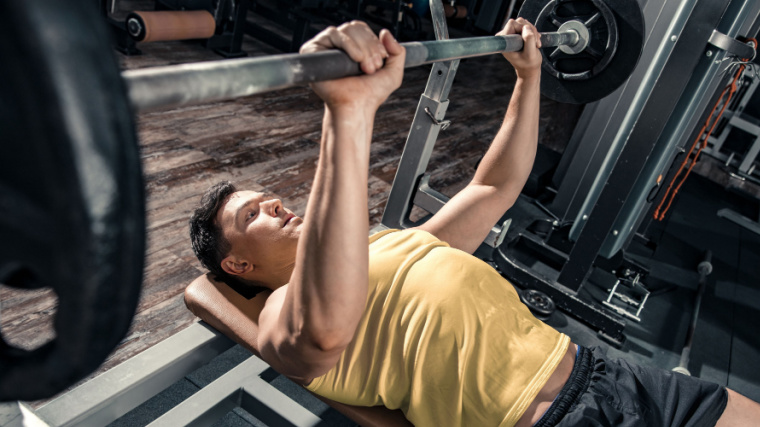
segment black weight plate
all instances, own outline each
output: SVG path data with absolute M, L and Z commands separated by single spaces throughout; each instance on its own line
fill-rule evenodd
M 542 320 L 546 320 L 555 311 L 556 307 L 552 299 L 546 294 L 537 290 L 531 289 L 524 289 L 519 292 L 521 301 L 525 304 L 536 317 Z
M 48 399 L 93 372 L 125 336 L 135 312 L 141 285 L 145 238 L 144 199 L 138 146 L 131 110 L 103 18 L 91 0 L 0 1 L 0 58 L 0 130 L 2 137 L 0 171 L 0 283 L 23 288 L 51 287 L 59 299 L 54 324 L 56 338 L 39 348 L 28 351 L 15 348 L 0 338 L 0 401 Z
M 644 24 L 643 15 L 637 1 L 633 0 L 595 0 L 603 3 L 613 14 L 617 31 L 617 42 L 616 51 L 604 68 L 586 79 L 572 80 L 559 79 L 542 69 L 541 94 L 560 102 L 576 104 L 584 104 L 599 100 L 610 94 L 627 81 L 639 60 L 644 45 Z M 559 4 L 564 7 L 571 3 L 579 3 L 578 8 L 582 10 L 595 7 L 592 0 L 560 0 L 538 1 L 526 0 L 518 15 L 534 23 L 540 32 L 557 32 L 557 23 L 546 19 L 542 22 L 535 22 L 545 8 Z M 547 57 L 554 49 L 549 47 L 541 49 L 545 62 L 550 61 Z

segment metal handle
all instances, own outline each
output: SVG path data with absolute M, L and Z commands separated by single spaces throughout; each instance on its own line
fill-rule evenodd
M 724 50 L 728 53 L 742 59 L 754 59 L 756 47 L 752 41 L 745 43 L 737 40 L 715 30 L 714 29 L 708 42 L 708 43 L 720 49 Z

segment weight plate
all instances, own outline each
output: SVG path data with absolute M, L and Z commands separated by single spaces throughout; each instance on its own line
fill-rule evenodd
M 44 399 L 62 391 L 96 370 L 126 334 L 137 306 L 142 276 L 145 234 L 143 187 L 138 146 L 132 115 L 105 23 L 90 0 L 37 0 L 0 2 L 0 57 L 5 59 L 0 70 L 0 127 L 3 136 L 0 166 L 0 283 L 23 288 L 52 288 L 59 299 L 54 321 L 55 339 L 40 347 L 29 351 L 13 347 L 0 337 L 0 401 Z
M 570 54 L 558 48 L 549 48 L 541 49 L 543 57 L 541 91 L 543 95 L 560 102 L 582 104 L 597 101 L 612 93 L 626 81 L 634 70 L 642 51 L 644 42 L 644 24 L 642 12 L 637 2 L 632 0 L 550 0 L 546 2 L 535 2 L 528 0 L 522 6 L 518 15 L 534 23 L 540 32 L 556 32 L 563 23 L 575 20 L 583 22 L 589 30 L 590 37 L 588 46 L 579 54 Z
M 531 289 L 524 289 L 519 292 L 521 301 L 525 304 L 536 317 L 542 320 L 546 320 L 555 311 L 556 307 L 552 299 L 546 294 L 537 290 Z

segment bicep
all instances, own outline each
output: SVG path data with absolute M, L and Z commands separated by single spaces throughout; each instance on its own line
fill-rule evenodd
M 452 198 L 429 220 L 417 228 L 429 232 L 452 247 L 462 250 L 468 253 L 473 253 L 485 239 L 492 228 L 514 202 L 510 197 L 505 196 L 506 193 L 492 186 L 471 183 Z
M 302 333 L 303 328 L 294 325 L 292 313 L 293 309 L 287 298 L 287 285 L 272 293 L 259 317 L 259 333 L 257 346 L 260 350 L 262 359 L 272 366 L 275 370 L 288 377 L 299 382 L 305 383 L 312 379 L 322 375 L 331 369 L 338 361 L 344 348 L 321 349 L 310 339 Z

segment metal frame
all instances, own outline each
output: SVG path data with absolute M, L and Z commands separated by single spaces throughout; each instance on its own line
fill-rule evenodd
M 754 221 L 732 210 L 727 208 L 723 208 L 717 212 L 717 216 L 727 219 L 741 226 L 750 231 L 760 235 L 760 216 Z
M 45 426 L 107 425 L 151 398 L 236 344 L 204 322 L 200 321 L 180 332 L 51 401 L 34 411 L 22 403 L 16 402 L 0 405 L 0 424 L 16 423 L 20 426 Z M 305 427 L 327 425 L 323 420 L 268 383 L 262 376 L 271 369 L 268 364 L 252 354 L 251 356 L 156 419 L 148 426 L 195 426 L 211 424 L 235 408 L 241 408 L 268 425 Z M 34 419 L 34 424 L 27 423 Z
M 753 117 L 742 113 L 744 108 L 754 94 L 760 83 L 760 79 L 749 76 L 745 77 L 750 81 L 741 95 L 741 99 L 727 107 L 729 113 L 726 122 L 719 135 L 708 138 L 708 147 L 703 151 L 709 155 L 726 163 L 726 167 L 732 167 L 737 163 L 736 170 L 741 177 L 751 177 L 757 168 L 755 164 L 760 153 L 760 118 Z M 734 128 L 739 129 L 754 136 L 755 140 L 744 153 L 726 155 L 721 150 L 726 139 Z M 734 107 L 732 111 L 728 109 Z
M 152 427 L 165 426 L 198 426 L 211 424 L 234 408 L 239 407 L 245 410 L 267 425 L 280 426 L 316 426 L 328 424 L 259 377 L 271 367 L 256 356 L 251 357 L 193 395 L 148 425 Z
M 722 147 L 726 140 L 734 124 L 739 122 L 741 115 L 747 104 L 754 94 L 760 84 L 760 79 L 753 78 L 749 77 L 746 88 L 740 88 L 738 92 L 741 92 L 740 96 L 727 106 L 723 118 L 727 122 L 723 125 L 719 124 L 720 132 L 708 138 L 708 145 L 704 150 L 705 153 L 721 161 L 726 162 L 729 158 L 729 156 L 721 152 Z
M 637 182 L 631 191 L 613 228 L 619 232 L 608 236 L 600 252 L 602 256 L 609 258 L 629 244 L 634 235 L 634 231 L 645 229 L 651 220 L 650 192 L 661 174 L 665 176 L 679 153 L 692 144 L 704 122 L 710 106 L 714 104 L 718 94 L 725 83 L 727 76 L 723 73 L 729 52 L 707 46 L 682 96 L 679 100 L 668 123 L 662 132 Z M 732 2 L 727 8 L 718 27 L 725 35 L 714 30 L 708 42 L 713 45 L 717 34 L 721 34 L 719 38 L 737 37 L 750 32 L 760 10 L 760 4 L 746 0 Z
M 382 225 L 389 228 L 408 228 L 415 225 L 409 218 L 417 187 L 426 169 L 439 132 L 451 123 L 443 120 L 449 103 L 448 97 L 460 60 L 456 60 L 434 63 L 424 93 L 421 95 L 404 148 L 381 221 Z M 443 6 L 434 0 L 430 0 L 431 16 L 437 41 L 449 39 Z M 437 201 L 434 205 L 440 207 L 448 201 L 432 195 Z
M 757 124 L 757 119 L 752 122 L 741 117 L 736 117 L 732 125 L 756 136 L 755 140 L 743 157 L 738 169 L 742 173 L 747 174 L 751 174 L 754 163 L 760 151 L 760 125 Z
M 220 354 L 235 345 L 235 343 L 203 322 L 198 322 L 87 382 L 69 391 L 34 411 L 40 419 L 52 426 L 95 425 L 105 425 L 117 419 Z
M 559 210 L 562 220 L 575 219 L 569 240 L 575 241 L 556 277 L 548 277 L 501 252 L 496 263 L 524 285 L 534 287 L 560 300 L 557 305 L 599 330 L 602 335 L 620 344 L 624 338 L 622 321 L 581 300 L 579 293 L 592 270 L 598 256 L 611 257 L 627 245 L 646 211 L 648 190 L 662 169 L 668 166 L 679 143 L 691 133 L 713 90 L 712 82 L 721 69 L 710 58 L 720 61 L 724 54 L 711 47 L 710 54 L 705 54 L 709 40 L 716 40 L 710 32 L 729 21 L 729 28 L 723 30 L 731 37 L 736 37 L 739 27 L 746 27 L 744 14 L 758 7 L 748 2 L 728 1 L 690 0 L 681 2 L 648 2 L 645 9 L 646 20 L 653 23 L 641 61 L 645 65 L 637 68 L 627 85 L 614 95 L 601 101 L 584 112 L 571 152 L 573 164 L 563 163 L 562 172 L 564 179 L 551 208 Z M 548 257 L 551 251 L 542 240 L 536 249 Z M 519 239 L 526 243 L 530 236 L 520 235 Z
M 682 30 L 669 33 L 673 36 L 664 38 L 661 43 L 662 53 L 672 49 L 672 53 L 660 59 L 667 61 L 659 74 L 646 85 L 643 90 L 651 88 L 651 92 L 643 99 L 644 103 L 625 139 L 626 143 L 618 157 L 625 160 L 616 163 L 591 211 L 585 224 L 581 224 L 582 229 L 557 280 L 561 284 L 577 292 L 591 273 L 591 268 L 608 235 L 617 234 L 614 224 L 659 138 L 688 82 L 683 76 L 692 74 L 702 56 L 709 37 L 702 29 L 706 28 L 716 28 L 730 0 L 701 0 L 692 3 L 694 8 L 689 12 L 685 2 L 668 29 L 676 30 L 682 24 Z M 654 60 L 651 66 L 656 66 L 658 61 Z
M 430 176 L 425 174 L 439 132 L 449 126 L 449 122 L 444 120 L 446 110 L 449 103 L 448 97 L 460 61 L 456 59 L 452 61 L 434 63 L 425 90 L 419 101 L 392 186 L 381 222 L 387 228 L 409 228 L 419 224 L 409 219 L 413 204 L 434 215 L 449 199 L 444 195 L 432 189 L 429 185 Z M 449 37 L 442 5 L 439 1 L 431 0 L 430 4 L 432 17 L 437 40 L 445 40 Z M 486 239 L 487 244 L 495 247 L 503 241 L 507 227 L 496 224 L 492 229 Z

